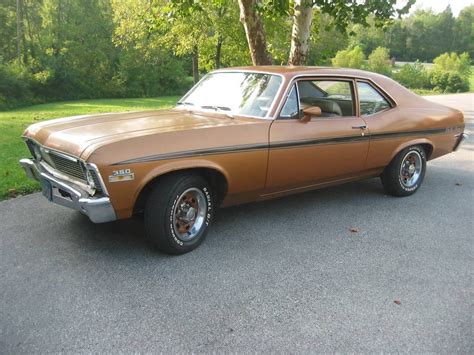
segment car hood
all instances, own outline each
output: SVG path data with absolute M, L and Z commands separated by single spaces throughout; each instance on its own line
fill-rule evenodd
M 131 138 L 169 132 L 185 131 L 215 127 L 247 124 L 260 120 L 245 118 L 230 118 L 222 114 L 200 114 L 177 109 L 170 110 L 146 111 L 76 116 L 50 120 L 31 125 L 25 132 L 24 136 L 35 140 L 42 145 L 79 157 L 87 158 L 81 155 L 86 151 L 90 151 L 103 145 Z

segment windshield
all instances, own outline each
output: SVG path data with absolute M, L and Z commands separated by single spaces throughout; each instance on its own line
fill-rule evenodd
M 282 81 L 281 77 L 275 75 L 259 73 L 239 72 L 219 72 L 207 75 L 187 94 L 183 98 L 178 104 L 180 106 L 192 106 L 193 108 L 214 110 L 215 111 L 224 111 L 230 114 L 247 115 L 259 117 L 266 117 L 274 100 Z

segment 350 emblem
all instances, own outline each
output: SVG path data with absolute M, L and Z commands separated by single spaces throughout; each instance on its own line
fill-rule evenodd
M 134 173 L 130 170 L 132 169 L 120 169 L 122 170 L 118 170 L 112 171 L 112 175 L 109 176 L 109 182 L 113 182 L 128 181 L 134 180 Z

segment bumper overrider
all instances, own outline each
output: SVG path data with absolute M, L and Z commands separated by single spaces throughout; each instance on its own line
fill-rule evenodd
M 95 223 L 102 223 L 116 220 L 116 214 L 108 196 L 92 197 L 88 191 L 73 182 L 58 178 L 51 173 L 42 163 L 29 159 L 21 159 L 19 162 L 22 167 L 29 178 L 39 181 L 42 186 L 44 196 L 52 202 L 81 212 L 88 216 L 91 221 Z

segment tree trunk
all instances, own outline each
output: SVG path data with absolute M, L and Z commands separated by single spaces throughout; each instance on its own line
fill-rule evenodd
M 310 0 L 294 0 L 294 11 L 292 31 L 291 42 L 291 46 L 289 60 L 289 65 L 305 65 L 308 59 L 310 44 L 310 38 L 312 18 L 312 8 Z
M 21 21 L 21 7 L 20 0 L 16 0 L 16 12 L 17 36 L 16 40 L 17 48 L 17 54 L 18 64 L 21 64 L 21 43 L 22 33 L 21 28 L 22 30 Z
M 249 48 L 253 64 L 256 65 L 268 65 L 272 64 L 272 59 L 267 49 L 266 40 L 262 20 L 260 16 L 257 12 L 257 0 L 239 0 L 240 14 L 240 20 L 244 27 Z
M 216 50 L 215 63 L 215 68 L 218 69 L 221 67 L 221 55 L 223 39 L 222 35 L 219 34 L 217 40 Z
M 195 85 L 199 80 L 199 52 L 198 47 L 199 46 L 195 45 L 193 50 L 192 63 L 192 68 L 194 81 Z

